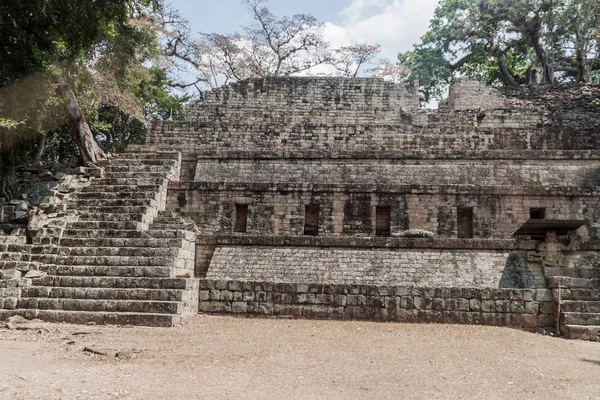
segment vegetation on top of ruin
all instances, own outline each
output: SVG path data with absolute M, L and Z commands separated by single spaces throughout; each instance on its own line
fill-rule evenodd
M 168 118 L 182 114 L 182 105 L 190 96 L 174 93 L 172 86 L 186 87 L 184 83 L 172 79 L 166 66 L 167 55 L 162 38 L 171 34 L 169 24 L 176 28 L 179 21 L 165 22 L 164 16 L 170 13 L 168 6 L 160 0 L 128 0 L 83 3 L 69 0 L 36 0 L 24 2 L 7 2 L 0 4 L 0 32 L 4 39 L 0 45 L 0 171 L 3 178 L 2 197 L 11 198 L 10 181 L 15 166 L 30 163 L 65 161 L 78 154 L 82 165 L 93 166 L 106 157 L 105 151 L 122 151 L 128 143 L 143 143 L 146 131 L 146 120 L 150 118 Z
M 266 0 L 241 0 L 249 12 L 250 21 L 239 34 L 203 33 L 195 38 L 187 21 L 164 0 L 126 0 L 84 3 L 73 0 L 34 0 L 25 2 L 5 2 L 0 5 L 0 34 L 5 39 L 0 44 L 0 174 L 3 178 L 0 196 L 11 198 L 10 178 L 17 165 L 47 162 L 66 162 L 76 155 L 82 165 L 95 166 L 110 152 L 123 151 L 129 145 L 144 142 L 150 119 L 182 119 L 184 104 L 194 98 L 201 98 L 203 90 L 246 78 L 316 74 L 356 77 L 361 75 L 378 76 L 397 82 L 406 82 L 418 77 L 424 102 L 439 98 L 453 79 L 464 76 L 483 80 L 495 85 L 513 87 L 529 83 L 547 84 L 572 81 L 588 83 L 600 80 L 600 6 L 598 0 L 441 0 L 427 33 L 413 50 L 399 55 L 399 61 L 379 60 L 379 45 L 364 42 L 334 50 L 323 36 L 323 25 L 309 14 L 279 17 L 268 10 Z
M 418 76 L 424 101 L 442 97 L 447 85 L 458 76 L 465 76 L 482 80 L 494 85 L 515 87 L 520 85 L 535 84 L 546 85 L 573 81 L 587 83 L 600 81 L 600 1 L 591 0 L 442 0 L 436 10 L 428 31 L 412 50 L 399 54 L 399 61 Z

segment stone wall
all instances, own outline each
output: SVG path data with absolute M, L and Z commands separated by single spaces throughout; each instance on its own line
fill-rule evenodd
M 509 253 L 505 251 L 439 250 L 330 248 L 274 247 L 244 246 L 218 246 L 214 252 L 207 275 L 207 279 L 228 280 L 263 281 L 297 283 L 395 285 L 426 287 L 459 287 L 498 288 L 502 280 L 504 271 L 512 268 L 508 265 Z M 533 276 L 535 272 L 530 270 L 521 272 Z
M 222 87 L 209 92 L 203 102 L 186 110 L 186 120 L 198 122 L 224 121 L 232 125 L 241 121 L 252 122 L 264 120 L 281 123 L 296 120 L 309 120 L 314 123 L 324 122 L 335 123 L 339 121 L 359 123 L 378 121 L 400 121 L 402 111 L 419 109 L 419 97 L 416 89 L 410 85 L 404 86 L 396 85 L 380 79 L 367 79 L 359 78 L 351 80 L 340 78 L 285 77 L 287 78 L 273 78 L 251 79 Z
M 600 145 L 600 118 L 594 105 L 600 95 L 596 88 L 584 98 L 579 97 L 572 101 L 572 95 L 564 102 L 556 102 L 549 93 L 535 93 L 527 97 L 520 90 L 507 97 L 495 89 L 474 81 L 458 81 L 451 89 L 447 108 L 438 110 L 419 110 L 415 88 L 400 86 L 375 79 L 284 78 L 251 80 L 229 85 L 210 92 L 204 102 L 189 109 L 186 122 L 176 121 L 156 122 L 150 131 L 145 150 L 175 149 L 188 152 L 229 149 L 267 151 L 271 149 L 307 149 L 329 151 L 340 149 L 359 151 L 390 150 L 513 150 L 532 149 L 538 150 L 597 149 Z M 584 93 L 583 89 L 577 88 L 577 93 Z
M 476 324 L 508 326 L 532 331 L 538 328 L 554 326 L 552 290 L 545 289 L 491 289 L 461 288 L 420 288 L 401 286 L 339 285 L 274 283 L 262 281 L 230 281 L 205 279 L 200 282 L 200 312 L 263 317 L 282 317 L 410 322 Z
M 481 82 L 473 80 L 458 80 L 450 86 L 447 106 L 451 110 L 461 110 L 478 108 L 485 109 L 501 109 L 511 107 L 505 96 L 499 91 Z
M 473 207 L 473 219 L 474 237 L 481 239 L 510 239 L 520 226 L 530 218 L 530 208 L 546 208 L 546 219 L 584 219 L 588 222 L 578 232 L 584 240 L 598 240 L 600 232 L 597 225 L 600 220 L 600 195 L 582 195 L 577 188 L 538 188 L 530 194 L 525 194 L 530 188 L 522 186 L 502 187 L 467 186 L 451 187 L 404 186 L 386 187 L 375 184 L 355 187 L 341 185 L 337 187 L 314 185 L 289 185 L 234 183 L 221 183 L 210 184 L 186 184 L 170 186 L 167 206 L 168 210 L 180 213 L 196 222 L 201 234 L 229 233 L 233 231 L 235 216 L 235 204 L 249 204 L 249 209 L 247 230 L 249 234 L 282 235 L 303 235 L 305 206 L 309 204 L 320 204 L 319 236 L 375 236 L 375 210 L 377 206 L 390 206 L 390 234 L 396 234 L 408 229 L 423 229 L 433 232 L 439 237 L 457 237 L 457 207 Z
M 589 160 L 585 163 L 574 162 L 561 164 L 553 162 L 525 165 L 510 160 L 490 162 L 474 160 L 427 163 L 417 162 L 412 163 L 406 162 L 391 163 L 387 160 L 235 160 L 198 160 L 194 180 L 198 182 L 220 182 L 250 184 L 259 183 L 314 184 L 325 182 L 331 184 L 375 184 L 385 189 L 399 183 L 403 185 L 440 185 L 514 186 L 535 187 L 560 186 L 583 187 L 587 176 L 600 169 L 600 160 Z

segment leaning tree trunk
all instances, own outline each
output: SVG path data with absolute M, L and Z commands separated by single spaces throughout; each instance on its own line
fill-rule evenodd
M 0 197 L 3 197 L 7 202 L 15 198 L 15 189 L 16 181 L 14 173 L 15 162 L 14 145 L 14 134 L 7 129 L 3 128 L 0 128 Z
M 45 136 L 41 136 L 38 141 L 36 150 L 34 158 L 34 164 L 36 165 L 40 165 L 42 161 L 42 157 L 44 153 L 46 145 L 46 140 Z
M 54 77 L 58 83 L 57 92 L 63 100 L 67 117 L 71 125 L 78 147 L 80 155 L 80 161 L 83 166 L 93 167 L 97 167 L 99 162 L 107 157 L 96 141 L 88 125 L 75 95 L 64 74 L 59 74 Z
M 499 71 L 502 76 L 507 84 L 513 87 L 517 87 L 519 85 L 510 71 L 507 65 L 506 58 L 504 53 L 501 53 L 497 55 L 497 59 L 499 68 Z

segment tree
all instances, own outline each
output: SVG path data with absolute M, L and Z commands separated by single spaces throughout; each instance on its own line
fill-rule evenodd
M 125 1 L 106 1 L 82 3 L 74 0 L 35 0 L 26 2 L 4 2 L 0 7 L 2 17 L 0 31 L 4 39 L 0 48 L 0 81 L 3 86 L 33 75 L 50 73 L 57 87 L 56 91 L 63 102 L 66 117 L 70 123 L 80 151 L 81 160 L 84 165 L 96 165 L 105 155 L 97 145 L 92 135 L 68 78 L 68 67 L 70 62 L 91 56 L 96 45 L 107 39 L 115 30 L 116 25 L 126 24 L 131 4 Z
M 377 44 L 359 43 L 352 45 L 343 47 L 335 52 L 336 57 L 334 63 L 335 68 L 344 76 L 351 78 L 355 78 L 359 75 L 360 68 L 374 61 L 375 58 L 380 52 L 381 45 Z
M 276 17 L 266 6 L 266 0 L 242 0 L 251 15 L 251 23 L 243 29 L 242 33 L 227 34 L 213 33 L 202 33 L 199 41 L 195 44 L 194 49 L 186 54 L 194 66 L 196 75 L 200 81 L 214 88 L 230 82 L 255 77 L 287 76 L 305 74 L 313 74 L 315 67 L 328 66 L 332 74 L 353 77 L 358 76 L 360 69 L 374 60 L 381 46 L 363 43 L 356 44 L 333 50 L 323 36 L 323 25 L 310 14 L 299 14 L 288 17 Z
M 172 109 L 179 107 L 175 103 L 186 98 L 168 95 L 165 75 L 157 80 L 159 68 L 147 66 L 160 64 L 156 59 L 163 55 L 159 35 L 168 33 L 131 22 L 136 20 L 155 21 L 167 9 L 160 0 L 130 0 L 82 2 L 72 0 L 34 0 L 25 2 L 6 2 L 0 5 L 0 34 L 4 39 L 0 44 L 0 89 L 4 92 L 11 87 L 19 88 L 27 81 L 37 81 L 40 87 L 53 86 L 53 92 L 34 90 L 42 103 L 53 106 L 51 118 L 56 126 L 68 121 L 79 151 L 82 165 L 94 166 L 107 156 L 96 141 L 85 110 L 99 107 L 103 110 L 112 107 L 141 119 L 145 118 L 140 108 L 156 100 L 155 106 L 161 102 L 170 101 Z M 43 108 L 34 108 L 25 118 L 15 119 L 7 111 L 5 96 L 1 96 L 0 110 L 4 119 L 3 130 L 17 136 L 35 126 L 41 134 L 50 131 L 49 126 L 35 122 L 48 120 Z M 61 115 L 57 115 L 55 106 L 60 102 L 63 109 Z M 16 96 L 17 104 L 26 106 L 26 102 Z M 150 90 L 151 83 L 157 84 L 161 84 Z
M 412 51 L 399 54 L 399 60 L 419 76 L 425 101 L 440 96 L 445 85 L 457 75 L 474 76 L 492 83 L 514 86 L 525 83 L 551 84 L 566 80 L 591 81 L 592 71 L 600 70 L 598 39 L 599 2 L 595 0 L 442 0 L 437 8 L 428 31 Z

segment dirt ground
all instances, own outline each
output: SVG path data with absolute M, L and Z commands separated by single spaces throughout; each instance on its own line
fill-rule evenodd
M 293 320 L 240 319 L 234 318 L 199 316 L 183 326 L 171 328 L 105 327 L 43 324 L 49 331 L 30 331 L 0 330 L 0 398 L 5 399 L 370 399 L 509 399 L 521 398 L 600 399 L 600 343 L 565 340 L 503 328 L 470 326 L 397 324 Z

